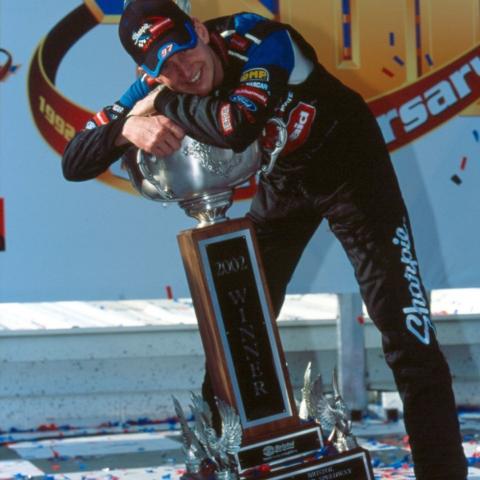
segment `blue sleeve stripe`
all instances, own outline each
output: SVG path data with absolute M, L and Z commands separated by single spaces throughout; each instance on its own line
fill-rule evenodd
M 151 88 L 144 80 L 142 76 L 135 81 L 123 95 L 119 101 L 122 105 L 130 109 L 134 106 L 136 102 L 142 99 L 150 92 Z

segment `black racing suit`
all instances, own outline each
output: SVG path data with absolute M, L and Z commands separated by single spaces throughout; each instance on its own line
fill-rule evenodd
M 318 62 L 314 51 L 292 27 L 244 13 L 212 20 L 206 23 L 211 35 L 210 45 L 222 61 L 225 77 L 220 89 L 205 97 L 175 93 L 165 88 L 156 98 L 155 106 L 159 113 L 167 116 L 197 140 L 240 151 L 261 135 L 267 119 L 274 116 L 283 119 L 288 129 L 288 142 L 272 173 L 261 177 L 249 214 L 256 226 L 269 287 L 276 311 L 280 310 L 288 283 L 306 245 L 323 219 L 327 220 L 331 229 L 343 246 L 351 262 L 370 316 L 381 332 L 386 361 L 393 371 L 397 386 L 403 400 L 405 422 L 411 445 L 417 479 L 462 480 L 466 478 L 466 463 L 462 448 L 449 369 L 437 342 L 415 252 L 408 216 L 386 146 L 375 120 L 362 98 L 327 72 Z M 84 180 L 95 177 L 107 169 L 128 147 L 114 147 L 115 139 L 122 129 L 128 109 L 148 91 L 148 82 L 142 77 L 117 103 L 96 115 L 84 130 L 69 143 L 63 157 L 64 176 L 70 180 Z

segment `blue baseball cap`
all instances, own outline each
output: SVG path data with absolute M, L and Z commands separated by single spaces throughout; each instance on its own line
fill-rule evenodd
M 193 24 L 190 17 L 185 13 L 171 0 L 134 0 L 127 4 L 120 20 L 119 27 L 119 34 L 122 45 L 135 62 L 139 66 L 150 76 L 155 77 L 159 75 L 164 64 L 171 56 L 180 51 L 194 48 L 197 44 L 198 38 Z

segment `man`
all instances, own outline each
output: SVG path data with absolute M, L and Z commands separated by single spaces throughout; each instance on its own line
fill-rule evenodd
M 293 28 L 249 13 L 243 13 L 202 23 L 187 16 L 171 0 L 135 0 L 126 7 L 120 23 L 120 37 L 124 47 L 146 74 L 137 81 L 116 104 L 98 113 L 66 148 L 63 159 L 64 176 L 70 180 L 85 180 L 101 174 L 132 145 L 157 155 L 166 155 L 178 149 L 185 133 L 203 142 L 240 151 L 261 135 L 269 118 L 278 117 L 287 124 L 289 139 L 271 175 L 261 177 L 249 214 L 256 226 L 270 291 L 277 313 L 281 308 L 287 285 L 303 250 L 324 217 L 350 259 L 370 316 L 382 333 L 385 358 L 391 368 L 404 403 L 405 424 L 410 438 L 417 480 L 465 480 L 466 468 L 448 366 L 438 346 L 416 258 L 408 216 L 384 142 L 375 120 L 362 98 L 328 73 L 318 62 L 314 51 Z M 149 95 L 152 84 L 163 86 Z

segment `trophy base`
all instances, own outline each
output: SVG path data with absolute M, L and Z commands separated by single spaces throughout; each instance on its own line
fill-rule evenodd
M 280 467 L 279 469 L 272 468 L 269 473 L 261 474 L 256 474 L 255 478 L 274 480 L 292 479 L 297 480 L 372 480 L 375 479 L 368 451 L 361 448 L 356 448 L 344 453 L 332 455 L 328 455 L 319 459 L 310 460 L 306 460 L 302 463 L 285 468 Z
M 320 427 L 316 424 L 309 422 L 307 424 L 284 432 L 280 435 L 269 435 L 266 439 L 245 445 L 240 450 L 235 457 L 239 470 L 239 475 L 247 477 L 257 472 L 266 466 L 271 469 L 276 468 L 283 468 L 286 464 L 289 466 L 296 463 L 302 463 L 304 458 L 314 455 L 321 450 L 324 446 Z

